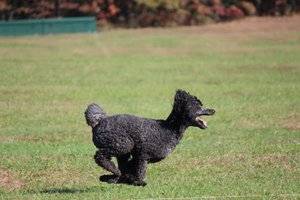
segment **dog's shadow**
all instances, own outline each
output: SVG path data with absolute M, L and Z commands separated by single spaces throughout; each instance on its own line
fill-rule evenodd
M 92 186 L 94 187 L 85 188 L 79 189 L 81 188 L 54 188 L 46 189 L 39 191 L 39 193 L 50 194 L 69 194 L 82 193 L 86 193 L 94 191 L 98 191 L 99 190 L 99 186 Z M 99 181 L 102 182 L 109 183 L 107 184 L 116 183 L 111 180 L 116 177 L 113 175 L 103 175 L 99 177 Z M 128 185 L 129 184 L 125 181 L 120 181 L 116 184 L 124 184 Z
M 46 189 L 38 192 L 41 192 L 39 193 L 54 194 L 67 194 L 82 193 L 89 192 L 89 189 L 84 189 L 68 188 L 53 188 L 49 189 Z
M 46 189 L 39 191 L 39 193 L 50 194 L 71 194 L 82 193 L 86 193 L 94 191 L 96 191 L 100 188 L 98 186 L 95 186 L 91 187 L 82 189 L 78 188 L 54 188 Z

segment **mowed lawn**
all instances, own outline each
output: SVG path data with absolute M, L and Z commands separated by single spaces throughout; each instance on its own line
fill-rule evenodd
M 0 199 L 147 199 L 151 198 L 182 199 L 212 198 L 223 199 L 231 198 L 262 199 L 300 199 L 300 21 L 300 15 L 288 18 L 254 18 L 222 24 L 210 25 L 202 27 L 189 27 L 158 29 L 109 30 L 94 34 L 56 35 L 10 38 L 0 37 Z M 202 100 L 205 106 L 212 107 L 217 111 L 215 116 L 207 118 L 209 128 L 204 131 L 196 128 L 189 128 L 181 142 L 172 154 L 160 163 L 148 166 L 147 187 L 136 187 L 125 185 L 112 185 L 99 182 L 99 176 L 107 173 L 95 164 L 93 158 L 95 150 L 91 138 L 91 129 L 86 125 L 83 113 L 88 103 L 99 102 L 109 114 L 128 113 L 151 118 L 166 118 L 171 110 L 175 90 L 180 88 L 185 89 Z

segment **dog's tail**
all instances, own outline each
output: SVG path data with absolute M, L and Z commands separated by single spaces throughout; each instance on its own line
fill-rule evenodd
M 89 105 L 85 111 L 85 116 L 87 124 L 93 128 L 102 120 L 100 119 L 106 118 L 107 116 L 104 110 L 98 105 L 94 103 L 93 103 Z

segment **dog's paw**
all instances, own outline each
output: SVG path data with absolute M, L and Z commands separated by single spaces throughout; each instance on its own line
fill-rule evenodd
M 111 183 L 109 184 L 118 183 L 119 177 L 120 176 L 112 175 L 103 175 L 99 177 L 99 180 L 102 182 Z
M 146 186 L 147 184 L 146 182 L 142 181 L 140 181 L 136 180 L 134 176 L 130 174 L 124 174 L 122 175 L 121 175 L 118 181 L 118 183 L 125 184 L 127 184 L 137 186 Z
M 133 182 L 129 180 L 131 179 L 126 175 L 121 175 L 118 180 L 118 183 L 129 184 L 131 183 L 129 182 Z
M 147 185 L 147 183 L 143 181 L 134 181 L 133 180 L 132 185 L 137 186 L 143 186 L 143 187 Z

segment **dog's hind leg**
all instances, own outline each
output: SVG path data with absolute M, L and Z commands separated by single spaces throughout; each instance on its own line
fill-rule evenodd
M 119 169 L 121 172 L 121 176 L 118 181 L 120 183 L 125 183 L 130 184 L 133 176 L 132 174 L 134 173 L 132 166 L 133 163 L 131 159 L 130 161 L 130 153 L 129 153 L 117 157 L 118 165 Z
M 128 168 L 129 173 L 125 175 L 127 175 L 127 179 L 128 183 L 133 185 L 140 186 L 144 186 L 148 183 L 144 182 L 144 181 L 146 173 L 147 163 L 147 161 L 143 159 L 137 158 L 133 158 L 133 159 L 129 161 Z
M 130 154 L 128 153 L 129 154 L 125 154 L 117 157 L 118 167 L 121 172 L 122 175 L 125 174 L 129 173 L 128 169 Z
M 101 150 L 96 151 L 96 153 L 94 156 L 95 162 L 101 167 L 110 172 L 114 174 L 113 176 L 104 176 L 100 177 L 100 180 L 103 181 L 111 183 L 113 183 L 117 182 L 119 177 L 121 176 L 121 172 L 115 165 L 111 160 L 111 155 L 110 155 L 103 150 L 99 149 Z
M 138 159 L 136 162 L 136 164 L 135 179 L 133 183 L 133 184 L 139 186 L 144 186 L 148 183 L 144 182 L 144 181 L 146 173 L 147 163 L 147 161 L 146 160 Z

